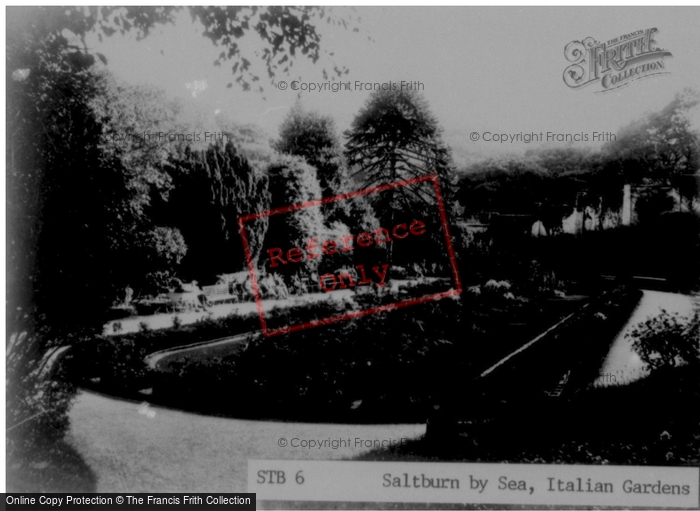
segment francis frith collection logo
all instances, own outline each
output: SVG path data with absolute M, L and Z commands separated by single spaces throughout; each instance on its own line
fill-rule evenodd
M 572 63 L 564 71 L 563 78 L 566 85 L 572 88 L 579 88 L 596 83 L 601 89 L 594 92 L 607 92 L 618 89 L 636 80 L 668 73 L 665 57 L 672 57 L 671 53 L 659 47 L 654 37 L 658 31 L 655 27 L 622 35 L 606 42 L 598 42 L 590 36 L 581 41 L 573 41 L 566 45 L 564 53 L 567 60 Z

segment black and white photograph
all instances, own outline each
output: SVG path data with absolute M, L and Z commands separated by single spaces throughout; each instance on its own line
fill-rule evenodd
M 699 509 L 700 497 L 700 6 L 340 6 L 203 6 L 5 6 L 5 411 L 4 503 L 8 510 L 277 509 Z

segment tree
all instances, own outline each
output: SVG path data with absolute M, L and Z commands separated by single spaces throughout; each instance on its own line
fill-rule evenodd
M 261 170 L 266 168 L 271 164 L 275 157 L 275 152 L 272 147 L 272 139 L 260 126 L 252 124 L 239 124 L 233 121 L 229 121 L 223 115 L 217 115 L 218 126 L 218 130 L 227 134 L 239 153 L 246 158 L 251 165 L 256 168 Z
M 118 158 L 131 178 L 139 181 L 138 186 L 143 189 L 152 186 L 159 192 L 166 194 L 170 187 L 168 176 L 162 168 L 175 148 L 182 147 L 188 144 L 161 135 L 191 132 L 182 120 L 182 105 L 178 102 L 167 98 L 164 91 L 149 85 L 128 85 L 117 80 L 108 72 L 103 70 L 95 73 L 101 85 L 100 93 L 89 103 L 103 123 L 101 150 L 113 157 Z
M 453 171 L 450 151 L 443 142 L 437 120 L 430 111 L 426 101 L 417 91 L 388 89 L 373 92 L 345 135 L 347 140 L 345 153 L 354 176 L 358 176 L 363 188 L 368 188 L 432 174 L 437 174 L 446 205 L 451 205 Z M 426 182 L 415 185 L 404 186 L 380 192 L 370 198 L 371 203 L 381 224 L 386 227 L 419 219 L 427 225 L 429 244 L 417 238 L 402 244 L 402 254 L 394 254 L 394 242 L 386 245 L 388 263 L 408 264 L 420 260 L 424 263 L 441 261 L 439 265 L 444 266 L 444 257 L 435 255 L 439 249 L 445 254 L 441 222 L 436 206 L 437 200 L 432 183 Z
M 57 36 L 36 40 L 24 35 L 8 41 L 7 208 L 7 381 L 8 451 L 37 448 L 39 440 L 59 438 L 68 426 L 67 411 L 75 391 L 72 385 L 58 378 L 49 378 L 52 356 L 59 347 L 83 342 L 101 333 L 108 309 L 124 283 L 125 268 L 123 256 L 136 242 L 136 237 L 150 227 L 141 214 L 144 196 L 119 157 L 103 150 L 105 121 L 92 106 L 92 101 L 104 92 L 104 84 L 90 70 L 92 63 L 84 54 L 70 50 Z
M 218 274 L 244 270 L 246 266 L 241 237 L 238 228 L 238 220 L 240 216 L 269 209 L 268 179 L 253 168 L 246 159 L 239 154 L 231 141 L 224 146 L 214 144 L 206 150 L 191 150 L 187 148 L 179 155 L 174 155 L 166 168 L 173 181 L 173 189 L 169 194 L 167 201 L 162 201 L 158 214 L 163 222 L 169 222 L 181 231 L 188 246 L 188 252 L 182 262 L 182 270 L 188 277 L 204 281 L 211 280 Z M 267 218 L 246 225 L 248 240 L 254 260 L 258 259 L 267 230 Z
M 348 179 L 346 166 L 343 157 L 341 143 L 336 133 L 334 120 L 329 116 L 323 116 L 315 112 L 305 111 L 299 102 L 290 111 L 280 126 L 280 137 L 275 147 L 279 152 L 302 157 L 307 163 L 316 168 L 323 197 L 329 197 L 341 193 L 341 189 Z
M 347 139 L 346 154 L 349 164 L 361 178 L 364 188 L 432 174 L 438 174 L 444 192 L 448 192 L 451 181 L 452 167 L 450 152 L 443 142 L 437 120 L 430 111 L 425 100 L 417 91 L 388 89 L 373 92 L 364 107 L 354 119 L 351 129 L 345 133 Z M 425 191 L 425 187 L 401 187 L 381 196 L 375 203 L 375 209 L 381 218 L 398 210 L 409 211 L 416 207 L 417 203 L 434 204 L 434 199 Z
M 19 333 L 28 326 L 24 319 L 61 329 L 53 334 L 59 337 L 100 321 L 103 315 L 92 313 L 104 309 L 110 303 L 110 290 L 96 278 L 97 269 L 120 242 L 118 238 L 136 222 L 136 212 L 129 206 L 138 193 L 128 187 L 128 176 L 124 173 L 119 161 L 101 151 L 102 122 L 90 106 L 90 102 L 100 91 L 100 84 L 89 70 L 89 64 L 54 45 L 41 42 L 34 46 L 29 54 L 20 55 L 22 48 L 14 45 L 9 49 L 12 56 L 23 60 L 24 77 L 18 73 L 9 83 L 8 92 L 12 100 L 8 133 L 8 225 L 11 284 L 8 290 L 8 327 Z M 81 314 L 75 305 L 90 297 Z M 108 273 L 115 267 L 102 268 Z
M 308 259 L 304 258 L 301 262 L 284 264 L 272 260 L 267 250 L 278 249 L 285 254 L 293 247 L 299 247 L 303 249 L 312 238 L 320 239 L 324 230 L 324 220 L 319 206 L 313 206 L 269 216 L 269 229 L 264 243 L 265 251 L 262 258 L 262 268 L 273 273 L 281 273 L 289 284 L 293 276 L 311 276 L 316 272 L 321 258 Z M 271 203 L 273 209 L 315 201 L 321 198 L 321 192 L 315 169 L 297 156 L 282 156 L 268 168 L 269 184 Z
M 8 291 L 8 310 L 12 319 L 8 325 L 12 332 L 24 331 L 36 322 L 51 330 L 54 341 L 79 332 L 101 331 L 106 311 L 127 285 L 138 285 L 147 273 L 173 267 L 186 249 L 178 232 L 154 224 L 150 214 L 151 195 L 166 195 L 170 188 L 170 178 L 161 168 L 168 154 L 162 144 L 144 139 L 142 130 L 163 129 L 172 121 L 173 111 L 160 111 L 155 91 L 117 86 L 108 75 L 92 73 L 89 62 L 78 59 L 83 69 L 72 66 L 77 54 L 64 52 L 61 45 L 51 47 L 40 42 L 33 49 L 35 60 L 26 62 L 26 78 L 13 80 L 9 89 L 13 102 L 8 156 L 9 232 L 14 249 L 10 250 L 11 285 Z M 24 49 L 13 46 L 12 50 L 19 59 Z
M 442 132 L 426 101 L 416 90 L 378 90 L 371 94 L 364 107 L 354 119 L 350 130 L 344 133 L 347 140 L 345 153 L 348 159 L 349 164 L 362 174 L 364 187 L 390 183 L 428 174 L 438 174 L 442 180 L 448 181 L 452 170 L 452 164 L 449 150 L 442 141 Z
M 359 189 L 361 185 L 350 178 L 341 143 L 336 131 L 332 117 L 304 110 L 301 104 L 297 103 L 285 118 L 280 128 L 280 137 L 275 146 L 280 153 L 299 156 L 316 169 L 321 191 L 323 197 L 331 197 Z M 348 200 L 333 201 L 322 205 L 322 211 L 327 225 L 339 222 L 358 232 L 376 229 L 378 225 L 371 207 L 366 197 L 361 196 Z
M 187 252 L 187 246 L 181 232 L 175 227 L 167 226 L 171 223 L 169 218 L 159 218 L 154 209 L 159 200 L 166 200 L 173 189 L 172 176 L 164 169 L 172 154 L 186 145 L 183 141 L 161 138 L 161 134 L 190 133 L 182 119 L 182 106 L 179 102 L 169 100 L 163 91 L 152 86 L 144 85 L 131 86 L 118 81 L 105 70 L 94 73 L 102 86 L 101 91 L 90 103 L 103 125 L 100 150 L 119 163 L 128 183 L 128 187 L 136 192 L 130 205 L 140 220 L 128 244 L 125 244 L 120 255 L 122 272 L 113 279 L 136 290 L 136 296 L 162 291 L 163 283 L 176 273 Z
M 469 213 L 474 214 L 485 212 L 492 212 L 526 214 L 534 214 L 537 210 L 537 203 L 542 200 L 544 184 L 547 178 L 546 171 L 531 158 L 521 157 L 503 157 L 480 162 L 472 166 L 466 174 L 460 179 L 458 197 L 461 204 Z
M 317 6 L 272 6 L 268 7 L 250 6 L 195 6 L 187 8 L 192 19 L 200 22 L 204 29 L 202 35 L 223 49 L 214 64 L 218 66 L 229 63 L 236 81 L 247 91 L 255 83 L 258 91 L 264 91 L 251 65 L 256 60 L 262 61 L 272 83 L 279 73 L 288 73 L 300 53 L 315 64 L 324 57 L 332 58 L 333 54 L 324 48 L 317 26 L 324 22 L 359 31 L 357 24 L 360 20 L 352 16 L 340 17 L 333 15 L 332 8 Z M 118 33 L 135 33 L 139 39 L 146 38 L 157 25 L 172 24 L 183 7 L 132 6 L 126 7 L 13 7 L 8 9 L 8 37 L 14 37 L 13 33 L 26 33 L 34 37 L 52 37 L 66 48 L 70 48 L 94 62 L 94 57 L 89 54 L 85 40 L 87 34 L 96 33 L 99 39 Z M 246 50 L 238 41 L 243 38 L 251 39 L 256 34 L 262 51 Z M 332 73 L 323 68 L 323 79 L 348 73 L 347 69 L 332 62 Z M 64 29 L 74 34 L 81 45 L 71 43 L 63 35 Z M 99 53 L 95 55 L 106 63 L 105 57 Z
M 625 182 L 640 185 L 655 186 L 657 190 L 647 194 L 652 196 L 642 199 L 654 202 L 663 201 L 658 192 L 661 187 L 669 187 L 677 191 L 681 204 L 685 199 L 688 210 L 692 211 L 699 193 L 697 184 L 700 174 L 700 132 L 692 126 L 690 112 L 700 106 L 700 96 L 696 90 L 687 89 L 680 93 L 663 109 L 631 123 L 622 129 L 614 141 L 608 142 L 604 148 L 607 174 L 616 173 L 622 176 Z
M 562 218 L 570 214 L 574 207 L 581 209 L 587 206 L 599 207 L 601 197 L 606 208 L 620 208 L 622 184 L 615 181 L 611 184 L 603 178 L 599 168 L 599 155 L 587 149 L 565 147 L 529 150 L 521 157 L 507 156 L 478 162 L 465 169 L 459 180 L 457 196 L 466 213 L 478 216 L 493 212 L 510 214 L 531 215 L 541 221 L 549 233 L 561 230 Z

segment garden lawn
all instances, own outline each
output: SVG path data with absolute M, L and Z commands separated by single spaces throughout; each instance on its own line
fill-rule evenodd
M 247 459 L 294 459 L 323 460 L 346 459 L 371 451 L 369 447 L 355 447 L 308 449 L 278 446 L 279 439 L 350 439 L 353 445 L 355 437 L 365 440 L 382 440 L 419 437 L 425 432 L 425 425 L 355 425 L 252 421 L 212 417 L 177 411 L 130 401 L 120 400 L 82 391 L 71 411 L 71 429 L 67 440 L 79 453 L 98 478 L 95 492 L 245 492 L 247 488 Z M 221 399 L 235 399 L 235 392 L 222 391 Z

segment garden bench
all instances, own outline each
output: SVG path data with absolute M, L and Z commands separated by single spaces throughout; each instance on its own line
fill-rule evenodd
M 219 302 L 229 300 L 234 300 L 239 301 L 241 297 L 237 294 L 231 294 L 229 284 L 217 284 L 210 286 L 203 286 L 202 291 L 208 301 L 213 302 Z

